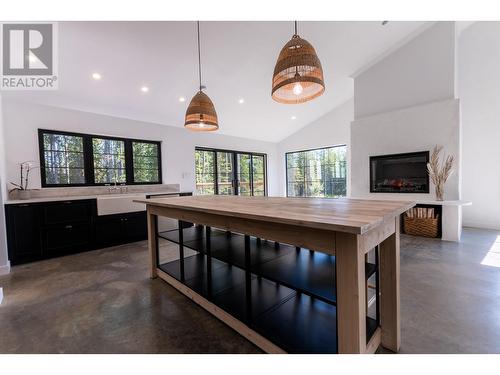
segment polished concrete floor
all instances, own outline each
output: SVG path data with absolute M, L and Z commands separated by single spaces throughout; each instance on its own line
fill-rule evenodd
M 4 300 L 0 308 L 0 353 L 260 353 L 257 348 L 162 281 L 148 279 L 146 242 L 132 244 L 14 267 L 9 275 L 0 277 L 0 286 L 4 288 Z M 407 236 L 401 238 L 401 283 L 402 353 L 500 353 L 500 232 L 466 228 L 461 244 Z M 175 257 L 176 246 L 162 241 L 162 258 Z

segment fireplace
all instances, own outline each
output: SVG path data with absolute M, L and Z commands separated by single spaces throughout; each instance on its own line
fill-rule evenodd
M 411 153 L 375 156 L 370 157 L 370 193 L 429 193 L 429 177 L 427 171 L 427 164 L 429 160 L 429 151 Z

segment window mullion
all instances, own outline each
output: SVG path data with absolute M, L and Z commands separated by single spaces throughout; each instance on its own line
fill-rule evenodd
M 93 152 L 92 141 L 92 137 L 88 135 L 84 135 L 83 138 L 84 163 L 85 185 L 94 185 L 95 183 L 94 163 Z
M 126 184 L 128 185 L 133 184 L 135 183 L 134 176 L 133 155 L 132 141 L 128 140 L 125 140 L 124 148 L 125 156 L 125 162 Z

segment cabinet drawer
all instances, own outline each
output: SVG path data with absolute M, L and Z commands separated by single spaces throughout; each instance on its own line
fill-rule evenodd
M 90 221 L 92 211 L 92 201 L 86 200 L 80 201 L 64 201 L 51 203 L 44 205 L 44 223 L 48 225 L 55 224 L 61 224 L 69 222 L 77 222 Z
M 69 224 L 55 227 L 46 227 L 44 235 L 45 242 L 44 251 L 44 255 L 48 256 L 63 255 L 83 250 L 90 250 L 92 242 L 92 233 L 90 224 L 86 223 L 77 223 L 73 224 Z

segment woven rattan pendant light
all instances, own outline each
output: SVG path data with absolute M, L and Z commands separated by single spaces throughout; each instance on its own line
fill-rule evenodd
M 192 98 L 185 115 L 185 128 L 194 131 L 206 132 L 211 131 L 215 131 L 219 128 L 218 123 L 217 114 L 213 103 L 209 97 L 202 91 L 203 87 L 202 85 L 201 66 L 200 39 L 200 24 L 198 20 L 197 25 L 198 51 L 199 89 L 198 93 Z
M 291 40 L 285 44 L 280 53 L 274 71 L 272 85 L 272 98 L 279 103 L 292 104 L 296 104 L 306 102 L 315 98 L 323 94 L 325 88 L 322 67 L 319 59 L 313 46 L 305 40 L 299 37 L 297 30 L 297 21 L 295 21 L 295 32 Z

